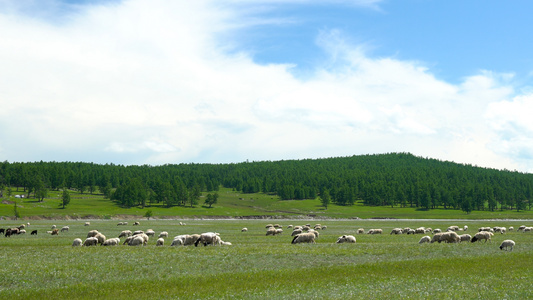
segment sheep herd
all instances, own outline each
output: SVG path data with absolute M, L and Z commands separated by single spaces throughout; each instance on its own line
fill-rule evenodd
M 442 242 L 447 243 L 476 242 L 480 241 L 491 242 L 494 234 L 503 234 L 515 230 L 512 226 L 508 228 L 499 226 L 491 227 L 481 227 L 472 235 L 464 232 L 468 231 L 468 226 L 461 227 L 457 226 L 450 226 L 445 230 L 422 227 L 412 228 L 393 228 L 389 235 L 412 234 L 433 234 L 425 235 L 419 240 L 419 244 Z M 84 240 L 77 238 L 72 242 L 72 246 L 116 246 L 120 245 L 139 246 L 146 246 L 151 238 L 155 239 L 156 232 L 150 228 L 145 231 L 141 230 L 122 230 L 117 237 L 108 238 L 102 233 L 97 230 L 90 230 Z M 206 232 L 197 234 L 183 234 L 174 237 L 170 246 L 225 245 L 232 245 L 232 243 L 223 241 L 217 232 Z M 327 226 L 319 224 L 296 225 L 288 225 L 286 229 L 291 229 L 292 244 L 306 243 L 314 244 L 319 237 L 319 230 L 325 230 Z M 0 233 L 7 237 L 26 233 L 25 229 L 30 223 L 5 229 L 0 227 Z M 266 236 L 275 236 L 284 234 L 283 227 L 278 224 L 267 224 L 266 229 Z M 367 229 L 361 228 L 355 230 L 355 234 L 383 234 L 383 230 L 378 228 Z M 357 243 L 354 235 L 345 234 L 337 238 L 336 243 Z M 165 240 L 170 234 L 166 231 L 161 231 L 157 237 L 155 246 L 165 246 Z M 64 226 L 60 229 L 54 224 L 48 234 L 55 235 L 69 231 L 70 226 Z M 500 250 L 513 250 L 515 242 L 511 240 L 504 240 L 500 246 Z M 522 225 L 516 230 L 524 233 L 533 231 L 533 227 Z M 127 226 L 129 222 L 119 222 L 116 226 Z M 241 230 L 242 234 L 249 231 L 245 226 Z M 37 230 L 32 230 L 31 235 L 37 235 Z M 91 226 L 90 222 L 85 222 L 83 226 Z M 133 226 L 140 226 L 140 222 L 134 222 Z M 186 225 L 181 221 L 179 225 Z

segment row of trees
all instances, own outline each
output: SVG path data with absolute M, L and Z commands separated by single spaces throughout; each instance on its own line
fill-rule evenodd
M 279 161 L 246 162 L 233 164 L 184 164 L 156 166 L 124 166 L 120 165 L 64 162 L 0 163 L 0 185 L 20 187 L 29 195 L 33 193 L 36 198 L 43 199 L 42 191 L 48 189 L 72 188 L 89 193 L 100 191 L 107 197 L 123 207 L 139 206 L 143 207 L 148 204 L 161 203 L 168 207 L 198 205 L 200 192 L 216 192 L 221 185 L 245 193 L 261 192 L 278 195 L 280 200 L 297 199 L 312 199 L 319 197 L 328 205 L 348 206 L 358 202 L 368 205 L 378 206 L 459 209 L 468 212 L 475 210 L 531 209 L 533 194 L 533 174 L 504 170 L 497 170 L 419 157 L 406 153 L 384 154 L 333 158 Z

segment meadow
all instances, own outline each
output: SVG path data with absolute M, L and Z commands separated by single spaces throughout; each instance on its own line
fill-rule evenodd
M 481 226 L 533 226 L 532 220 L 363 220 L 334 219 L 222 220 L 200 219 L 149 220 L 139 219 L 141 226 L 132 226 L 134 220 L 129 218 L 127 226 L 117 226 L 118 220 L 30 220 L 27 234 L 8 238 L 0 237 L 0 298 L 5 299 L 199 299 L 337 299 L 341 298 L 372 299 L 531 299 L 533 294 L 533 233 L 511 232 L 495 235 L 492 242 L 449 244 L 417 244 L 422 235 L 389 235 L 391 229 L 397 227 L 428 227 L 446 229 L 449 225 L 469 226 L 467 233 L 474 234 Z M 116 237 L 123 230 L 147 230 L 149 227 L 156 232 L 169 231 L 164 247 L 156 247 L 154 237 L 143 247 L 118 246 L 110 247 L 71 247 L 74 238 L 85 238 L 89 230 L 97 229 L 109 238 Z M 223 240 L 231 242 L 231 246 L 170 247 L 173 236 L 201 232 L 218 231 Z M 306 223 L 328 225 L 326 230 L 321 231 L 316 244 L 290 244 L 292 239 L 286 225 L 302 225 Z M 278 236 L 265 236 L 267 223 L 280 223 L 286 232 Z M 357 239 L 357 244 L 336 244 L 337 237 L 344 234 L 353 234 Z M 379 235 L 356 234 L 357 228 L 382 228 L 385 234 Z M 70 231 L 54 236 L 45 233 L 53 225 L 70 227 Z M 500 251 L 499 246 L 504 239 L 513 239 L 516 243 L 514 251 Z M 23 221 L 0 220 L 0 229 L 18 225 Z M 30 231 L 36 229 L 39 235 L 29 235 Z M 91 226 L 84 226 L 85 221 L 91 221 Z M 242 227 L 248 227 L 248 232 L 241 232 Z M 179 222 L 187 223 L 180 227 Z
M 143 217 L 148 210 L 152 211 L 154 218 L 199 218 L 203 217 L 216 218 L 255 217 L 298 218 L 302 216 L 316 218 L 340 219 L 359 218 L 366 219 L 370 218 L 427 219 L 533 219 L 533 210 L 522 210 L 518 212 L 516 210 L 474 211 L 468 214 L 460 210 L 439 208 L 435 209 L 424 210 L 414 207 L 366 206 L 359 202 L 351 206 L 329 205 L 327 209 L 323 207 L 319 199 L 295 200 L 279 200 L 279 196 L 261 193 L 240 193 L 228 188 L 222 188 L 218 191 L 219 197 L 218 203 L 210 207 L 203 205 L 206 193 L 201 196 L 198 204 L 191 207 L 176 206 L 168 208 L 161 203 L 148 203 L 145 208 L 136 207 L 126 208 L 121 207 L 114 202 L 104 198 L 102 194 L 82 194 L 76 191 L 71 191 L 71 201 L 64 210 L 60 205 L 61 191 L 49 191 L 47 198 L 40 202 L 33 198 L 15 199 L 14 195 L 24 194 L 22 190 L 13 189 L 13 196 L 9 198 L 4 197 L 0 203 L 0 217 L 13 218 L 15 200 L 21 217 L 25 219 L 64 219 L 95 218 L 106 219 L 130 216 Z

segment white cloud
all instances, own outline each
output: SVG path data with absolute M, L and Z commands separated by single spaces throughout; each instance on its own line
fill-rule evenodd
M 533 170 L 533 163 L 514 158 L 523 154 L 531 140 L 532 125 L 525 112 L 531 109 L 531 96 L 514 97 L 510 76 L 481 72 L 456 85 L 436 79 L 422 63 L 391 58 L 374 58 L 367 54 L 364 45 L 352 45 L 339 30 L 318 32 L 317 42 L 331 58 L 304 79 L 293 77 L 290 65 L 259 65 L 242 49 L 235 49 L 233 29 L 251 25 L 245 11 L 237 6 L 242 2 L 252 7 L 251 1 L 148 1 L 133 0 L 114 4 L 83 7 L 58 25 L 14 13 L 0 15 L 0 29 L 0 40 L 5 41 L 0 48 L 0 98 L 2 108 L 0 115 L 0 156 L 11 161 L 62 160 L 63 155 L 75 153 L 82 160 L 101 162 L 124 155 L 128 159 L 116 163 L 153 164 L 188 162 L 220 162 L 340 156 L 357 154 L 408 151 L 419 155 L 498 168 Z M 33 147 L 35 152 L 18 151 L 10 146 L 16 139 L 20 147 Z M 380 1 L 344 1 L 348 4 L 375 5 Z M 261 4 L 278 5 L 282 2 L 264 0 Z M 518 146 L 522 150 L 516 153 L 511 150 Z M 296 4 L 310 2 L 293 0 Z

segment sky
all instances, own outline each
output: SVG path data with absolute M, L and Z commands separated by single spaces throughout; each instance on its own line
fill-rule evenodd
M 532 1 L 334 0 L 149 0 L 0 0 L 0 160 L 12 162 L 55 161 L 92 162 L 100 164 L 153 165 L 184 163 L 221 163 L 335 157 L 396 152 L 409 152 L 419 156 L 491 168 L 533 173 L 533 46 L 531 13 Z

